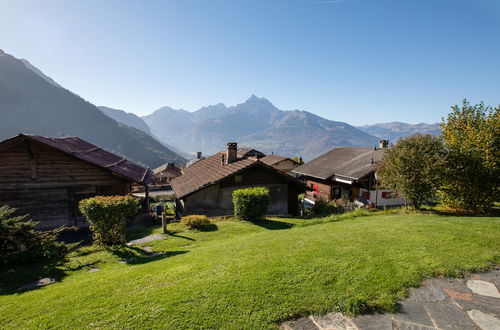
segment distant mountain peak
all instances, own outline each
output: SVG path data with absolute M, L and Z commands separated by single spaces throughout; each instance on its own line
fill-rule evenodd
M 264 103 L 270 103 L 270 101 L 263 97 L 260 98 L 254 94 L 253 94 L 243 103 L 257 103 L 255 102 Z

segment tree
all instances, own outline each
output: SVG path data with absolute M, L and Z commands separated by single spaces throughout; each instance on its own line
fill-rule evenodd
M 68 247 L 63 243 L 57 241 L 57 236 L 65 229 L 61 228 L 48 231 L 40 231 L 36 229 L 37 222 L 31 220 L 27 220 L 28 215 L 23 215 L 19 216 L 15 215 L 17 210 L 6 205 L 0 206 L 0 268 L 5 264 L 38 262 L 43 261 L 61 259 L 68 251 Z
M 440 183 L 440 178 L 444 157 L 444 147 L 442 141 L 436 137 L 428 134 L 424 135 L 416 134 L 412 136 L 398 140 L 397 144 L 386 150 L 384 156 L 377 169 L 378 180 L 381 187 L 395 190 L 399 195 L 412 202 L 413 206 L 417 209 L 421 208 L 422 203 L 436 196 Z
M 483 103 L 472 105 L 465 99 L 460 107 L 456 105 L 452 107 L 452 111 L 441 125 L 443 139 L 447 150 L 446 169 L 444 173 L 442 192 L 444 202 L 452 206 L 462 208 L 476 212 L 481 212 L 492 206 L 494 202 L 499 200 L 500 174 L 500 107 L 494 108 L 487 106 Z

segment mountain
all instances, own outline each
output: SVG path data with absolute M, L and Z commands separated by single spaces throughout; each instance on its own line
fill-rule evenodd
M 284 155 L 291 156 L 300 155 L 306 159 L 311 159 L 337 146 L 376 146 L 379 139 L 348 124 L 325 119 L 306 111 L 284 111 L 277 108 L 268 100 L 253 95 L 243 103 L 230 107 L 221 104 L 202 108 L 194 112 L 173 109 L 169 107 L 164 107 L 143 118 L 150 127 L 153 134 L 177 147 L 181 146 L 190 152 L 199 151 L 209 154 L 214 153 L 224 148 L 227 142 L 236 141 L 243 145 L 251 146 L 268 153 L 273 152 Z
M 346 147 L 351 146 L 355 147 L 366 146 L 371 147 L 377 145 L 379 139 L 352 126 L 343 122 L 331 121 L 306 111 L 293 110 L 295 111 L 285 111 L 282 117 L 274 122 L 270 128 L 241 138 L 240 142 L 245 145 L 249 145 L 265 153 L 273 152 L 289 156 L 301 155 L 305 160 L 310 160 L 318 156 L 335 147 Z
M 110 108 L 103 106 L 97 106 L 104 114 L 118 122 L 126 125 L 140 130 L 150 135 L 151 133 L 149 126 L 145 123 L 143 119 L 136 115 L 132 113 L 128 113 L 123 110 Z
M 148 166 L 155 167 L 167 162 L 185 163 L 185 159 L 173 152 L 149 135 L 138 129 L 121 124 L 105 115 L 94 105 L 60 86 L 26 61 L 20 60 L 0 50 L 0 141 L 21 133 L 28 133 L 54 137 L 62 135 L 74 135 L 106 149 Z
M 428 123 L 411 124 L 399 122 L 389 122 L 387 123 L 382 123 L 371 125 L 366 125 L 357 127 L 367 133 L 389 141 L 395 143 L 399 138 L 403 137 L 410 136 L 416 133 L 438 135 L 441 133 L 440 123 L 426 124 Z
M 188 159 L 192 157 L 192 155 L 174 147 L 165 142 L 162 141 L 151 133 L 150 128 L 142 118 L 132 113 L 125 112 L 124 110 L 115 109 L 103 106 L 97 106 L 104 114 L 118 122 L 127 126 L 135 128 L 140 130 L 148 134 L 167 148 L 181 156 Z

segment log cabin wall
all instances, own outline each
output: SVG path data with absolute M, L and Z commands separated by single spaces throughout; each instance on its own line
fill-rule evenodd
M 66 225 L 86 226 L 85 222 L 77 208 L 78 203 L 81 199 L 99 195 L 123 195 L 130 192 L 130 183 L 126 180 L 116 176 L 104 168 L 84 161 L 65 153 L 46 146 L 28 141 L 23 141 L 0 151 L 0 206 L 5 204 L 18 209 L 18 214 L 30 214 L 30 218 L 41 223 L 37 226 L 42 229 Z

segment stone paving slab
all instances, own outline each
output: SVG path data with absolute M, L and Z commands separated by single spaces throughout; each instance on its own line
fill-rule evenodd
M 38 279 L 40 280 L 21 286 L 19 289 L 18 287 L 18 291 L 22 291 L 32 289 L 43 286 L 51 284 L 56 282 L 57 281 L 55 278 L 47 277 L 46 278 Z
M 497 288 L 496 287 L 493 283 L 481 280 L 468 280 L 466 283 L 467 287 L 476 294 L 484 296 L 487 296 L 496 298 L 500 298 L 500 293 L 499 293 Z
M 496 330 L 500 329 L 500 319 L 496 318 L 477 310 L 472 310 L 468 312 L 468 314 L 473 321 L 480 327 L 483 329 L 487 330 L 492 329 L 492 330 Z
M 165 239 L 165 236 L 161 234 L 154 234 L 156 235 L 151 235 L 144 237 L 140 239 L 133 240 L 127 243 L 128 246 L 146 243 L 158 240 L 162 240 Z
M 457 306 L 453 304 L 431 303 L 425 303 L 424 305 L 427 312 L 430 316 L 438 329 L 452 329 L 475 330 L 476 328 L 474 322 L 469 318 L 466 312 L 462 310 Z
M 463 279 L 443 278 L 432 279 L 425 281 L 422 287 L 410 290 L 410 294 L 408 298 L 400 302 L 397 313 L 375 314 L 362 315 L 352 318 L 346 316 L 340 313 L 330 313 L 323 316 L 311 316 L 283 323 L 278 327 L 288 330 L 307 330 L 312 329 L 329 330 L 433 330 L 455 329 L 472 330 L 500 330 L 500 296 L 497 298 L 498 290 L 497 284 L 500 277 L 500 267 L 487 273 L 475 275 Z
M 411 301 L 404 301 L 399 304 L 399 308 L 398 313 L 392 315 L 392 318 L 403 322 L 422 325 L 432 327 L 435 325 L 426 311 L 424 306 L 419 303 Z

